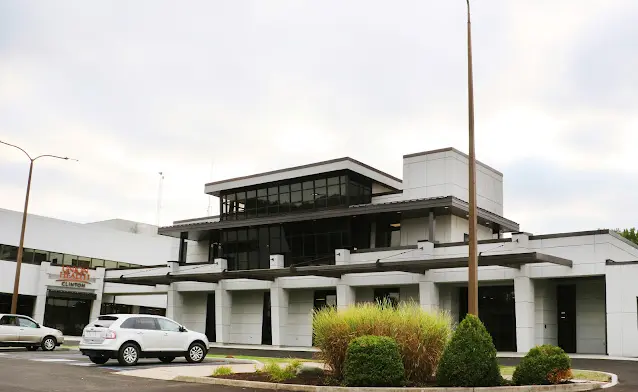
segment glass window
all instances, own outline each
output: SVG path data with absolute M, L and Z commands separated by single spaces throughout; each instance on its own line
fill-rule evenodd
M 159 323 L 159 327 L 162 331 L 175 332 L 180 332 L 180 325 L 174 322 L 167 319 L 165 319 L 159 318 L 161 319 L 157 319 L 158 325 Z
M 311 189 L 307 190 L 304 190 L 302 195 L 303 199 L 302 205 L 302 209 L 312 209 L 314 206 L 314 191 Z
M 288 193 L 283 193 L 279 195 L 279 204 L 280 212 L 288 212 L 290 209 L 290 194 Z
M 55 253 L 51 252 L 50 254 L 49 252 L 49 258 L 48 260 L 54 265 L 58 265 L 62 264 L 64 255 L 60 253 Z
M 148 317 L 138 317 L 140 318 L 136 318 L 136 329 L 147 330 L 158 330 L 159 328 L 158 323 L 157 325 L 156 319 Z
M 258 230 L 255 228 L 249 228 L 248 231 L 248 239 L 252 241 L 257 240 L 258 238 Z
M 33 264 L 34 252 L 34 250 L 32 249 L 24 248 L 23 251 L 22 258 L 22 262 L 28 264 Z
M 301 209 L 302 203 L 302 192 L 300 191 L 294 191 L 290 193 L 291 205 L 291 211 L 293 211 Z
M 340 204 L 340 189 L 339 185 L 328 186 L 327 191 L 328 205 L 331 206 L 336 206 Z
M 117 268 L 117 262 L 113 261 L 111 261 L 105 260 L 105 268 L 108 269 L 113 269 Z
M 17 320 L 15 316 L 3 316 L 0 320 L 0 325 L 16 326 L 17 324 Z
M 313 181 L 306 181 L 304 182 L 303 183 L 303 188 L 304 190 L 309 189 L 313 189 Z
M 249 269 L 248 266 L 248 253 L 246 252 L 240 252 L 237 254 L 238 262 L 238 269 L 241 270 L 245 270 Z
M 238 229 L 237 232 L 237 241 L 246 241 L 247 239 L 247 233 L 246 229 Z
M 347 179 L 346 176 L 340 176 L 340 182 L 341 184 L 345 184 L 347 183 Z
M 279 192 L 282 193 L 289 192 L 290 190 L 290 186 L 288 185 L 281 185 L 279 188 Z
M 47 261 L 49 254 L 49 252 L 38 250 L 34 250 L 34 264 L 40 264 L 43 262 Z
M 315 238 L 314 234 L 305 234 L 303 238 L 303 255 L 306 256 L 314 256 L 316 251 L 315 242 Z
M 302 189 L 301 184 L 302 183 L 293 183 L 295 184 L 291 184 L 290 187 L 291 192 L 294 191 L 300 191 Z
M 327 184 L 328 186 L 335 185 L 339 185 L 339 177 L 332 177 L 327 179 Z
M 75 260 L 77 259 L 76 256 L 65 254 L 63 256 L 62 264 L 65 265 L 70 265 L 68 266 L 74 265 Z
M 83 257 L 79 256 L 77 258 L 76 265 L 79 267 L 86 268 L 90 268 L 90 264 L 91 259 L 87 257 Z
M 276 186 L 268 188 L 268 195 L 275 195 L 279 193 L 278 188 L 279 187 Z
M 267 191 L 266 188 L 261 188 L 263 189 L 258 189 L 257 191 L 257 195 L 258 197 L 265 196 L 267 195 Z M 249 191 L 248 193 L 250 193 Z M 248 197 L 250 197 L 249 195 Z
M 18 247 L 7 245 L 2 245 L 2 249 L 0 251 L 0 260 L 4 260 L 15 261 L 17 260 L 17 255 Z
M 268 200 L 269 204 L 268 211 L 269 214 L 274 214 L 279 212 L 279 194 L 269 195 Z
M 326 179 L 324 178 L 320 179 L 318 179 L 314 181 L 315 185 L 315 187 L 325 187 L 326 185 Z
M 232 242 L 237 241 L 237 232 L 234 230 L 230 230 L 226 232 L 228 242 Z
M 32 320 L 28 319 L 24 317 L 18 317 L 19 326 L 25 328 L 36 328 L 38 327 L 36 323 Z
M 104 260 L 100 259 L 92 259 L 91 262 L 92 267 L 95 268 L 100 267 L 104 267 Z

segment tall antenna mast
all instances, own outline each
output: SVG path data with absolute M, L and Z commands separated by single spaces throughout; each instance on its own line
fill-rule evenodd
M 159 172 L 160 179 L 159 180 L 158 194 L 157 201 L 156 223 L 156 226 L 159 227 L 160 225 L 160 219 L 162 203 L 163 187 L 164 176 L 163 172 Z

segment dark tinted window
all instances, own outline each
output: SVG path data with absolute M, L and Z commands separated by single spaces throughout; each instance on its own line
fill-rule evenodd
M 0 320 L 0 325 L 4 325 L 15 326 L 17 325 L 15 316 L 3 316 Z
M 156 321 L 156 319 L 148 317 L 133 317 L 128 319 L 122 324 L 121 328 L 133 329 L 150 330 L 159 330 L 159 327 Z
M 96 327 L 100 327 L 107 328 L 111 326 L 118 318 L 113 316 L 99 316 L 98 319 L 91 324 L 92 325 Z

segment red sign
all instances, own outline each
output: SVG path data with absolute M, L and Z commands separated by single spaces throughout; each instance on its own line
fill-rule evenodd
M 69 282 L 89 283 L 90 277 L 89 270 L 86 268 L 77 267 L 73 266 L 62 266 L 60 273 L 60 277 L 57 281 Z

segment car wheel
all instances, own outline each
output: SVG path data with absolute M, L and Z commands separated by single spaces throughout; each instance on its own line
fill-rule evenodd
M 196 342 L 190 346 L 186 355 L 186 360 L 190 363 L 199 363 L 203 361 L 206 355 L 207 351 L 203 344 Z
M 136 344 L 130 343 L 125 343 L 120 349 L 118 355 L 118 361 L 120 365 L 126 366 L 130 366 L 134 365 L 138 362 L 140 350 Z
M 175 357 L 159 357 L 159 360 L 164 363 L 170 363 L 174 361 L 175 359 Z
M 101 365 L 105 364 L 109 359 L 108 357 L 89 357 L 89 358 L 92 362 L 96 364 Z
M 44 352 L 45 351 L 52 351 L 56 348 L 57 342 L 55 338 L 51 336 L 46 336 L 42 341 L 41 346 Z
M 39 346 L 28 346 L 27 349 L 29 351 L 37 351 L 38 347 Z

